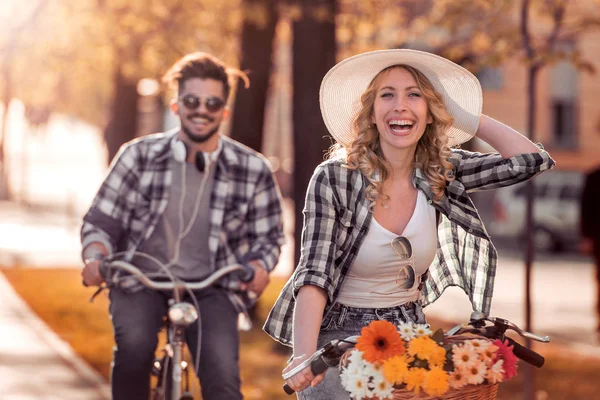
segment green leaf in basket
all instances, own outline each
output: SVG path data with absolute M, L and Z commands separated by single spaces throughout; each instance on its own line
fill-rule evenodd
M 444 370 L 448 372 L 453 372 L 455 368 L 455 367 L 452 356 L 453 353 L 451 349 L 451 346 L 444 346 L 446 350 L 446 361 L 444 365 Z
M 441 345 L 444 341 L 444 333 L 442 329 L 438 329 L 438 330 L 434 332 L 431 336 L 432 339 L 437 343 Z
M 427 360 L 421 359 L 416 356 L 414 357 L 414 361 L 411 363 L 413 367 L 427 369 L 429 369 L 429 364 Z

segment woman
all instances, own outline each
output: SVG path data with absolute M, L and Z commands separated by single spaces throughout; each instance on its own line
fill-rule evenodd
M 300 263 L 273 308 L 265 325 L 266 332 L 284 344 L 293 345 L 293 357 L 284 372 L 291 370 L 327 341 L 359 334 L 361 329 L 375 319 L 383 319 L 398 324 L 402 322 L 426 323 L 422 308 L 435 301 L 449 285 L 461 286 L 472 302 L 473 309 L 489 313 L 497 255 L 467 192 L 516 184 L 553 167 L 554 162 L 546 152 L 512 129 L 482 114 L 482 96 L 479 82 L 470 72 L 447 60 L 429 53 L 403 49 L 370 52 L 351 57 L 334 66 L 323 79 L 320 97 L 324 122 L 337 143 L 328 160 L 316 168 L 307 191 Z M 308 367 L 288 380 L 288 385 L 306 399 L 348 399 L 348 394 L 341 386 L 337 368 L 315 378 Z M 481 154 L 451 148 L 475 136 L 492 145 L 499 153 Z

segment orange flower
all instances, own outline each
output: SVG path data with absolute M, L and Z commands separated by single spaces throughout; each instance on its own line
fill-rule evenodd
M 407 386 L 407 389 L 413 391 L 417 394 L 419 394 L 420 390 L 423 386 L 427 372 L 427 370 L 422 368 L 410 368 L 405 381 Z
M 373 321 L 366 327 L 362 328 L 361 333 L 357 341 L 356 348 L 363 353 L 363 359 L 371 363 L 381 362 L 391 357 L 401 355 L 405 353 L 405 344 L 398 333 L 396 328 L 391 322 L 385 321 Z
M 409 341 L 408 346 L 408 353 L 413 356 L 417 356 L 417 357 L 426 361 L 430 355 L 434 353 L 439 346 L 428 336 L 422 336 L 413 339 Z
M 440 368 L 432 368 L 426 375 L 423 384 L 423 388 L 426 393 L 431 396 L 440 396 L 446 393 L 449 389 L 449 378 L 447 372 Z
M 384 377 L 388 383 L 392 384 L 402 384 L 407 376 L 409 370 L 407 357 L 404 355 L 402 356 L 396 356 L 392 357 L 385 361 L 383 365 L 383 371 Z

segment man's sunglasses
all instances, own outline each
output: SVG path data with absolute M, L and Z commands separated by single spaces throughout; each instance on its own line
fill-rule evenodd
M 189 110 L 196 110 L 202 103 L 202 99 L 199 97 L 194 95 L 188 94 L 178 100 Z M 217 97 L 209 97 L 203 101 L 206 108 L 209 112 L 214 113 L 222 109 L 225 104 L 224 100 Z

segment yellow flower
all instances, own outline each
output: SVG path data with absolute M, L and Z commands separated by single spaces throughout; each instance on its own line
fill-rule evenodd
M 425 380 L 426 370 L 422 368 L 410 368 L 405 381 L 408 389 L 413 391 L 417 394 L 419 394 Z
M 412 339 L 408 344 L 408 351 L 410 355 L 418 357 L 422 359 L 426 359 L 427 355 L 432 353 L 437 345 L 430 337 L 426 336 L 423 336 Z
M 431 396 L 440 396 L 446 393 L 449 389 L 449 378 L 447 373 L 443 369 L 439 368 L 432 368 L 425 376 L 423 384 L 423 388 L 426 393 Z
M 385 361 L 383 365 L 383 373 L 385 380 L 391 384 L 400 384 L 404 382 L 407 376 L 408 372 L 408 361 L 405 355 L 401 356 L 395 356 Z
M 429 363 L 431 368 L 437 367 L 441 368 L 444 366 L 446 359 L 446 350 L 442 347 L 438 345 L 436 345 L 436 347 L 432 350 L 431 354 L 427 355 L 427 359 Z
M 446 353 L 444 348 L 440 346 L 428 336 L 423 336 L 411 340 L 408 344 L 408 352 L 410 355 L 418 357 L 419 359 L 428 361 L 431 366 L 443 366 L 446 358 Z
M 401 338 L 394 324 L 387 321 L 373 321 L 367 326 L 361 329 L 361 334 L 357 341 L 356 348 L 363 353 L 363 358 L 370 363 L 380 362 L 394 356 L 401 355 L 405 352 L 405 343 Z

